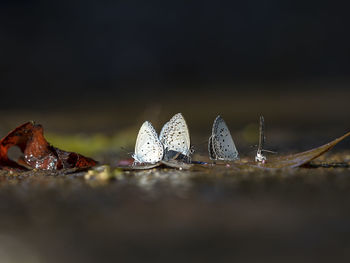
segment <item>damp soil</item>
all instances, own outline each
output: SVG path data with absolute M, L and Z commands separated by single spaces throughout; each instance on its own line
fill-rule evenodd
M 206 171 L 180 171 L 172 169 L 156 169 L 134 172 L 122 172 L 112 179 L 86 178 L 86 172 L 66 173 L 29 172 L 18 174 L 0 173 L 0 232 L 1 250 L 22 262 L 108 262 L 112 259 L 125 262 L 200 262 L 236 260 L 247 262 L 261 262 L 261 258 L 273 262 L 309 262 L 315 260 L 322 262 L 345 262 L 350 257 L 348 253 L 350 224 L 350 183 L 349 152 L 328 155 L 328 166 L 323 162 L 316 162 L 309 168 L 269 171 L 226 171 L 222 169 Z M 29 257 L 39 261 L 22 261 Z
M 0 230 L 1 252 L 17 262 L 108 262 L 112 259 L 124 262 L 213 262 L 233 260 L 248 262 L 261 262 L 261 258 L 273 262 L 309 262 L 315 260 L 322 262 L 345 262 L 350 258 L 348 254 L 350 223 L 350 151 L 335 151 L 315 161 L 307 168 L 266 171 L 257 170 L 235 171 L 222 167 L 215 169 L 195 171 L 181 171 L 174 169 L 154 169 L 143 171 L 117 171 L 113 177 L 87 176 L 88 172 L 63 171 L 57 172 L 34 171 L 17 173 L 0 172 Z

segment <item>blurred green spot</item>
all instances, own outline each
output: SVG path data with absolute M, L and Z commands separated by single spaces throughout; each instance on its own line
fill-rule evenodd
M 258 142 L 258 132 L 259 128 L 257 124 L 253 123 L 251 123 L 244 127 L 243 131 L 242 132 L 243 139 L 250 144 L 254 144 Z
M 64 135 L 49 133 L 45 136 L 50 143 L 54 146 L 63 150 L 75 152 L 85 155 L 89 156 L 93 156 L 100 153 L 110 151 L 114 151 L 118 152 L 123 148 L 129 148 L 133 146 L 135 142 L 135 139 L 137 134 L 137 130 L 133 128 L 126 129 L 111 136 L 109 136 L 102 134 L 94 134 L 90 135 L 82 134 L 68 135 Z

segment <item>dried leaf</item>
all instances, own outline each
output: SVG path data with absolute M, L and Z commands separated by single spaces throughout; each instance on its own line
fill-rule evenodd
M 291 168 L 299 167 L 309 163 L 311 161 L 322 155 L 328 151 L 341 141 L 350 136 L 350 131 L 344 135 L 322 146 L 303 152 L 289 155 L 285 156 L 281 156 L 269 159 L 264 163 L 248 162 L 250 163 L 235 163 L 231 166 L 236 166 L 241 168 L 249 166 L 250 167 L 255 167 L 268 169 Z
M 25 170 L 28 168 L 34 168 L 42 170 L 56 170 L 76 168 L 88 168 L 96 165 L 96 161 L 73 152 L 67 152 L 51 146 L 46 140 L 43 133 L 43 129 L 41 125 L 37 125 L 31 122 L 28 122 L 18 127 L 12 131 L 0 141 L 0 168 L 9 170 L 14 169 Z M 14 146 L 18 146 L 24 155 L 22 159 L 17 162 L 12 161 L 8 157 L 8 150 Z

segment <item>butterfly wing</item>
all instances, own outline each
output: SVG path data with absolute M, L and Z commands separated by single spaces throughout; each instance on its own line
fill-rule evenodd
M 209 157 L 211 160 L 217 160 L 217 157 L 214 151 L 213 146 L 212 139 L 213 141 L 213 136 L 210 136 L 208 143 L 208 147 Z
M 163 127 L 160 133 L 159 138 L 164 147 L 167 151 L 175 151 L 187 156 L 190 154 L 190 140 L 189 131 L 185 120 L 181 113 L 178 113 L 171 118 Z
M 263 148 L 265 144 L 265 139 L 264 130 L 265 132 L 264 117 L 262 116 L 260 116 L 259 123 L 259 143 L 255 159 L 256 162 L 264 162 L 266 161 L 266 157 L 262 154 Z
M 259 123 L 259 139 L 258 152 L 260 152 L 261 153 L 265 144 L 265 137 L 264 132 L 265 128 L 264 121 L 264 117 L 262 116 L 260 116 Z
M 144 122 L 139 131 L 136 142 L 135 148 L 135 152 L 133 157 L 137 163 L 156 163 L 162 160 L 164 152 L 162 143 L 161 143 L 155 130 L 149 121 Z
M 238 159 L 238 152 L 236 148 L 232 138 L 229 130 L 225 122 L 221 116 L 217 116 L 213 124 L 212 135 L 209 140 L 209 155 L 212 160 L 219 160 L 232 161 Z

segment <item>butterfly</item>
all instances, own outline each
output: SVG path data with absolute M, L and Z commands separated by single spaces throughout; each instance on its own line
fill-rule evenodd
M 168 160 L 169 159 L 175 159 L 179 157 L 183 157 L 180 159 L 188 160 L 190 155 L 192 152 L 190 148 L 190 139 L 188 127 L 184 118 L 181 113 L 177 113 L 164 125 L 160 133 L 159 137 L 160 141 L 163 145 L 165 150 L 164 159 Z
M 239 159 L 237 150 L 234 143 L 229 130 L 225 122 L 221 116 L 217 116 L 213 124 L 212 130 L 212 134 L 209 139 L 208 146 L 209 156 L 211 160 L 218 160 L 231 161 Z
M 259 142 L 257 151 L 255 159 L 256 163 L 257 162 L 265 163 L 266 161 L 266 156 L 265 156 L 261 153 L 266 150 L 263 149 L 265 142 L 265 138 L 266 140 L 264 133 L 265 128 L 264 121 L 264 117 L 262 116 L 260 116 L 259 129 Z
M 147 121 L 141 126 L 136 142 L 135 148 L 135 152 L 133 156 L 135 163 L 148 164 L 154 164 L 163 160 L 165 161 L 182 160 L 180 161 L 190 162 L 190 154 L 192 153 L 190 147 L 190 138 L 188 128 L 185 120 L 181 113 L 178 113 L 171 118 L 163 127 L 158 138 L 157 134 L 151 123 Z
M 132 157 L 135 159 L 135 163 L 139 163 L 143 164 L 145 163 L 150 164 L 154 164 L 159 162 L 163 159 L 164 153 L 163 145 L 160 141 L 158 137 L 157 133 L 150 122 L 148 120 L 142 124 L 137 137 L 135 148 L 135 151 Z

